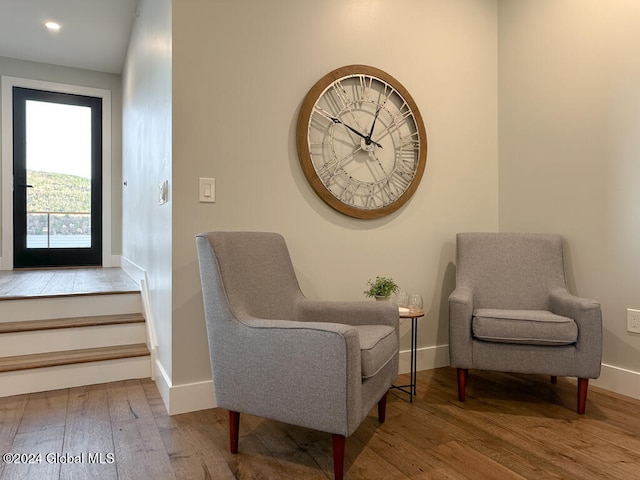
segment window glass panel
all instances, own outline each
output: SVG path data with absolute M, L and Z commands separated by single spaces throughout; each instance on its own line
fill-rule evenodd
M 27 248 L 91 248 L 91 107 L 70 105 L 42 101 L 26 100 L 26 149 L 27 189 Z

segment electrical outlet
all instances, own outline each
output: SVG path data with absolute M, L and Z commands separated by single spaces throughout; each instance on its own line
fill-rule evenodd
M 635 333 L 640 333 L 640 310 L 627 309 L 627 331 Z

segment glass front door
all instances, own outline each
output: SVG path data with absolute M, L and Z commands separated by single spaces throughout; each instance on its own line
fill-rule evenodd
M 102 98 L 13 87 L 14 173 L 14 267 L 97 266 L 102 265 Z

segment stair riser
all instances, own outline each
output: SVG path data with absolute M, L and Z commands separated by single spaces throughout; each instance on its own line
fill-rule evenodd
M 149 356 L 138 357 L 97 362 L 68 365 L 12 372 L 0 373 L 0 397 L 67 388 L 138 378 L 148 378 L 151 374 L 151 364 Z
M 135 313 L 141 313 L 141 298 L 139 292 L 129 294 L 107 295 L 77 296 L 7 300 L 0 302 L 0 322 L 6 322 L 53 319 L 58 318 L 71 318 L 75 317 Z
M 78 328 L 71 328 L 13 333 L 0 334 L 0 355 L 4 357 L 89 348 L 144 343 L 146 342 L 146 327 L 144 323 L 109 325 Z

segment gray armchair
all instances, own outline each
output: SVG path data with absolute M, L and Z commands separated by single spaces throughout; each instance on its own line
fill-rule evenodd
M 396 305 L 388 302 L 333 302 L 313 301 L 305 298 L 300 290 L 284 239 L 279 234 L 250 232 L 209 232 L 196 237 L 215 396 L 219 407 L 229 410 L 231 453 L 237 453 L 240 412 L 326 432 L 333 434 L 334 476 L 338 480 L 343 478 L 345 438 L 353 433 L 374 405 L 378 402 L 378 418 L 381 423 L 385 420 L 386 395 L 398 373 L 399 314 Z
M 568 292 L 565 281 L 562 239 L 560 235 L 512 233 L 462 233 L 457 235 L 457 261 L 456 288 L 449 298 L 450 316 L 450 363 L 457 369 L 459 401 L 464 401 L 468 369 L 475 369 L 550 375 L 554 384 L 558 376 L 578 377 L 578 391 L 577 412 L 584 414 L 589 379 L 600 376 L 602 345 L 602 323 L 600 303 L 575 296 Z

